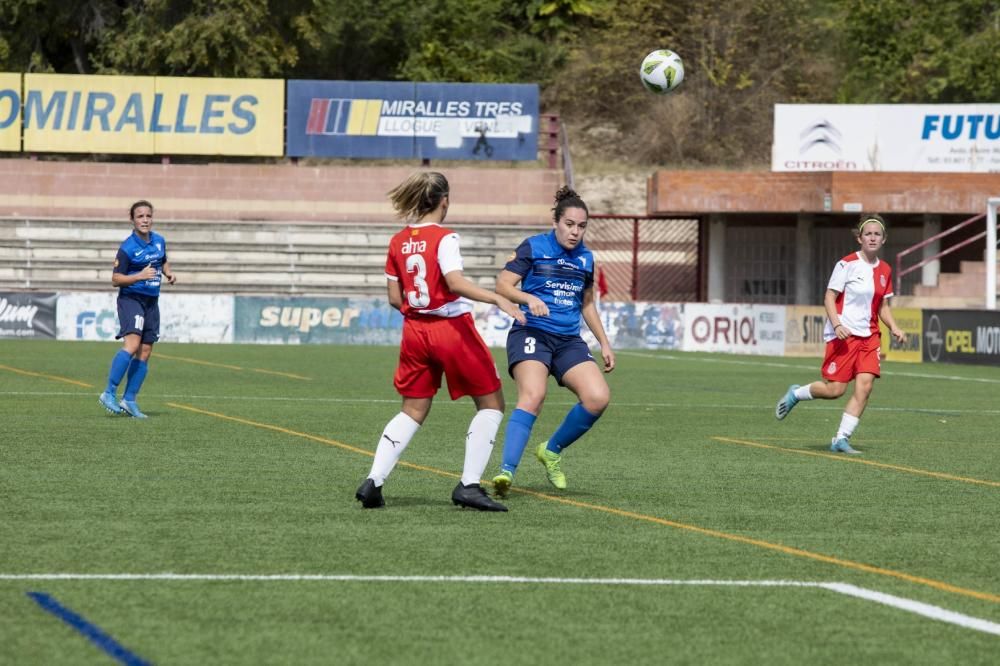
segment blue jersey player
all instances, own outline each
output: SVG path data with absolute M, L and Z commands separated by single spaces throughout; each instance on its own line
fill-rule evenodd
M 610 397 L 609 387 L 580 333 L 580 315 L 600 343 L 605 374 L 614 370 L 615 358 L 594 302 L 594 256 L 583 242 L 589 216 L 587 206 L 571 188 L 563 187 L 556 193 L 552 231 L 528 238 L 517 249 L 497 279 L 496 292 L 521 306 L 526 315 L 526 324 L 514 323 L 507 340 L 508 368 L 518 387 L 517 407 L 507 423 L 500 473 L 492 479 L 498 496 L 506 496 L 546 395 L 548 376 L 553 375 L 559 384 L 568 387 L 580 400 L 569 411 L 555 433 L 537 446 L 536 457 L 544 465 L 549 482 L 557 489 L 566 489 L 566 478 L 561 469 L 562 451 L 590 429 L 607 407 Z
M 169 266 L 164 238 L 151 230 L 153 221 L 153 205 L 147 201 L 141 200 L 133 204 L 129 210 L 134 232 L 121 244 L 116 257 L 112 277 L 112 284 L 119 288 L 117 306 L 120 330 L 116 338 L 123 340 L 123 346 L 112 360 L 106 390 L 100 397 L 100 403 L 112 414 L 125 414 L 137 418 L 146 418 L 136 403 L 136 397 L 147 374 L 147 365 L 154 343 L 158 340 L 160 323 L 158 300 L 161 280 L 165 279 L 168 284 L 175 284 L 176 278 Z M 127 373 L 127 380 L 123 397 L 119 403 L 117 396 L 117 388 Z

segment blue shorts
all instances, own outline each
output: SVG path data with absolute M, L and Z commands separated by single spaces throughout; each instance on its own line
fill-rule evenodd
M 120 339 L 127 335 L 134 334 L 141 335 L 141 343 L 150 344 L 158 341 L 160 325 L 160 316 L 157 297 L 129 294 L 119 296 L 117 300 L 117 306 L 120 330 L 115 339 Z
M 521 361 L 532 360 L 541 362 L 549 369 L 549 373 L 562 385 L 562 378 L 568 370 L 584 362 L 596 362 L 583 339 L 578 335 L 568 336 L 551 333 L 535 328 L 520 327 L 512 328 L 507 337 L 508 372 L 513 376 L 513 367 Z

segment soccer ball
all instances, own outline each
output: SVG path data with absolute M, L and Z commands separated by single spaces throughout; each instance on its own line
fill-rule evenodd
M 677 88 L 683 80 L 684 74 L 684 67 L 681 59 L 675 52 L 664 49 L 659 49 L 651 52 L 643 59 L 640 69 L 640 78 L 647 90 L 657 94 L 666 94 Z

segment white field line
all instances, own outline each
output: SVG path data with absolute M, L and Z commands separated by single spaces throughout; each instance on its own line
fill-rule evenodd
M 148 398 L 171 399 L 285 402 L 345 404 L 399 404 L 400 399 L 311 397 L 267 396 L 210 395 L 174 394 L 159 394 L 148 392 L 142 394 Z M 693 405 L 684 403 L 664 402 L 628 402 L 614 401 L 613 405 L 621 407 L 672 408 L 682 408 L 688 410 L 739 410 L 758 411 L 765 408 L 761 405 L 741 404 L 705 403 Z M 868 411 L 938 414 L 942 415 L 965 414 L 1000 414 L 1000 409 L 963 409 L 867 406 Z M 88 397 L 96 392 L 14 391 L 0 391 L 0 396 L 65 396 Z M 838 405 L 813 404 L 808 408 L 812 411 L 821 410 L 843 412 L 843 407 Z M 467 409 L 468 402 L 441 400 L 440 407 L 456 406 Z M 546 404 L 569 406 L 577 403 L 570 400 L 547 400 Z M 773 404 L 768 404 L 767 409 L 773 411 Z
M 764 587 L 818 588 L 888 606 L 935 620 L 990 634 L 1000 636 L 1000 624 L 948 610 L 937 606 L 844 583 L 779 580 L 698 580 L 615 578 L 577 578 L 498 576 L 426 576 L 299 574 L 178 574 L 172 573 L 126 574 L 40 573 L 36 574 L 0 574 L 0 580 L 25 581 L 161 581 L 184 582 L 190 581 L 231 582 L 391 582 L 414 583 L 477 583 L 555 585 L 582 585 Z
M 688 358 L 667 354 L 653 354 L 627 350 L 615 351 L 616 355 L 659 360 L 678 361 L 684 361 L 696 363 L 712 363 L 761 367 L 786 368 L 817 371 L 821 359 L 813 359 L 811 364 L 753 360 L 743 360 L 727 358 L 695 357 Z M 962 381 L 995 384 L 1000 384 L 1000 378 L 979 378 L 904 371 L 886 371 L 881 372 L 883 376 L 896 376 L 955 381 Z
M 889 606 L 936 620 L 991 634 L 1000 636 L 1000 624 L 951 611 L 929 604 L 843 583 L 824 583 L 819 586 L 835 592 Z

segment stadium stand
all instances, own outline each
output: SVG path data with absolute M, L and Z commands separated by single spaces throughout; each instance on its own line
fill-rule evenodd
M 184 292 L 294 294 L 331 295 L 382 295 L 386 286 L 383 272 L 387 242 L 400 226 L 384 224 L 317 223 L 215 223 L 175 220 L 156 223 L 156 230 L 167 238 L 170 259 L 181 279 L 174 290 Z M 118 245 L 130 233 L 127 224 L 118 221 L 39 219 L 24 219 L 0 224 L 0 290 L 33 289 L 53 291 L 110 289 L 110 275 Z M 491 287 L 506 257 L 532 229 L 524 226 L 474 225 L 460 223 L 449 225 L 461 234 L 466 275 L 483 286 Z
M 167 239 L 170 258 L 181 279 L 176 290 L 189 292 L 345 295 L 383 294 L 385 249 L 389 239 L 400 227 L 384 194 L 416 167 L 398 167 L 210 164 L 200 165 L 98 163 L 0 159 L 0 290 L 110 290 L 110 272 L 118 245 L 130 232 L 127 207 L 138 198 L 150 199 L 156 207 L 155 229 Z M 506 256 L 529 234 L 548 225 L 553 194 L 560 184 L 561 172 L 549 169 L 509 168 L 440 168 L 448 174 L 455 195 L 447 224 L 461 233 L 467 275 L 484 286 L 491 286 Z

